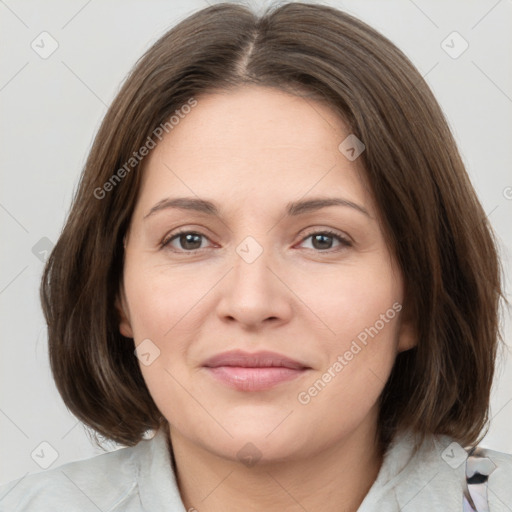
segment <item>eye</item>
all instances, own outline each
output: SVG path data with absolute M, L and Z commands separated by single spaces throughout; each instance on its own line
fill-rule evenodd
M 160 243 L 162 249 L 167 247 L 175 252 L 193 253 L 205 248 L 202 245 L 202 239 L 207 239 L 207 237 L 199 232 L 182 230 L 176 233 L 171 233 Z M 312 238 L 312 249 L 321 252 L 335 252 L 344 248 L 352 246 L 351 240 L 336 232 L 329 230 L 324 230 L 310 233 L 300 241 L 303 243 L 306 239 Z M 333 241 L 338 241 L 340 248 L 332 250 Z M 180 247 L 176 247 L 172 242 L 176 242 Z
M 202 243 L 201 238 L 206 239 L 206 236 L 198 232 L 190 231 L 183 230 L 168 236 L 163 240 L 161 244 L 161 248 L 170 247 L 177 252 L 193 252 L 201 249 L 205 247 L 201 247 Z M 171 246 L 175 240 L 181 247 Z
M 302 242 L 310 238 L 312 243 L 312 249 L 317 250 L 321 252 L 335 252 L 344 248 L 352 246 L 351 241 L 347 238 L 336 232 L 329 230 L 324 230 L 322 231 L 318 231 L 312 232 L 302 239 Z M 328 250 L 332 249 L 333 240 L 339 241 L 339 248 L 330 251 Z

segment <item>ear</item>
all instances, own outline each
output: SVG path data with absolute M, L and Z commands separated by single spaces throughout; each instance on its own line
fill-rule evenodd
M 413 348 L 418 344 L 418 340 L 416 334 L 416 330 L 412 326 L 410 322 L 402 322 L 398 334 L 398 344 L 397 348 L 398 352 L 404 352 Z
M 134 338 L 133 333 L 131 325 L 129 312 L 125 295 L 124 291 L 124 287 L 121 283 L 119 294 L 116 296 L 115 303 L 115 307 L 118 313 L 119 323 L 119 330 L 122 335 L 128 338 Z
M 417 345 L 417 331 L 413 317 L 409 308 L 405 308 L 402 312 L 399 320 L 400 324 L 399 325 L 398 336 L 397 352 L 403 352 L 409 350 L 413 348 Z

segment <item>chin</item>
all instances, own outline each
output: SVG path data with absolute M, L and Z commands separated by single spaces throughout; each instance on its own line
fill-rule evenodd
M 298 424 L 296 418 L 292 421 L 292 415 L 283 421 L 291 409 L 286 414 L 263 416 L 261 413 L 257 419 L 251 416 L 245 417 L 238 417 L 236 423 L 223 423 L 225 427 L 233 437 L 214 435 L 204 437 L 200 441 L 208 450 L 221 457 L 250 466 L 246 461 L 261 464 L 292 460 L 309 456 L 314 443 L 314 433 L 305 431 L 306 421 Z
M 296 441 L 290 435 L 278 436 L 273 439 L 265 433 L 252 432 L 250 433 L 241 433 L 230 440 L 220 445 L 209 446 L 209 449 L 219 456 L 234 462 L 240 463 L 248 467 L 259 466 L 281 462 L 292 461 L 295 459 L 303 457 L 303 446 L 297 446 Z

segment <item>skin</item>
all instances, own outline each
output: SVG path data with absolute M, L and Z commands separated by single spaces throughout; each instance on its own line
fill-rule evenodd
M 350 132 L 339 117 L 328 106 L 269 88 L 245 86 L 234 91 L 211 93 L 198 97 L 198 104 L 146 157 L 142 187 L 125 242 L 126 255 L 123 280 L 117 306 L 121 314 L 120 332 L 139 344 L 148 338 L 161 353 L 150 365 L 139 364 L 153 400 L 168 421 L 184 506 L 204 512 L 225 510 L 312 511 L 356 510 L 377 476 L 383 458 L 376 439 L 379 396 L 390 373 L 397 353 L 415 345 L 413 331 L 398 312 L 337 374 L 308 404 L 299 403 L 298 394 L 309 389 L 351 346 L 353 340 L 395 304 L 403 304 L 403 279 L 388 249 L 359 158 L 351 162 L 337 148 Z M 206 358 L 231 349 L 275 351 L 307 364 L 310 370 L 267 391 L 247 392 L 232 389 L 215 379 L 201 366 Z M 218 204 L 221 218 L 193 211 L 167 208 L 146 215 L 161 199 L 184 196 L 208 199 Z M 363 207 L 367 214 L 349 206 L 332 206 L 291 217 L 285 215 L 286 203 L 318 196 L 339 197 Z M 257 245 L 246 246 L 253 255 L 259 246 L 263 252 L 249 264 L 236 249 L 250 235 Z M 249 467 L 236 454 L 250 441 L 260 459 Z M 180 228 L 204 235 L 189 242 L 179 236 L 162 248 L 160 244 Z M 330 229 L 342 237 L 323 240 L 310 235 Z

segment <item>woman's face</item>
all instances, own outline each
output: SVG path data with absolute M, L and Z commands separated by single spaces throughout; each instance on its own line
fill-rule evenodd
M 272 89 L 250 86 L 233 91 L 198 97 L 196 105 L 146 158 L 143 182 L 127 238 L 123 288 L 120 298 L 122 335 L 134 338 L 142 374 L 155 403 L 171 425 L 171 434 L 220 456 L 236 460 L 250 455 L 268 460 L 302 458 L 336 445 L 358 431 L 372 433 L 377 423 L 377 400 L 391 371 L 397 352 L 412 347 L 413 337 L 401 318 L 403 287 L 401 276 L 386 246 L 373 201 L 364 182 L 361 160 L 351 137 L 338 149 L 350 133 L 336 114 L 326 106 Z M 181 208 L 170 205 L 176 198 L 188 198 Z M 339 203 L 326 206 L 319 201 L 338 199 Z

